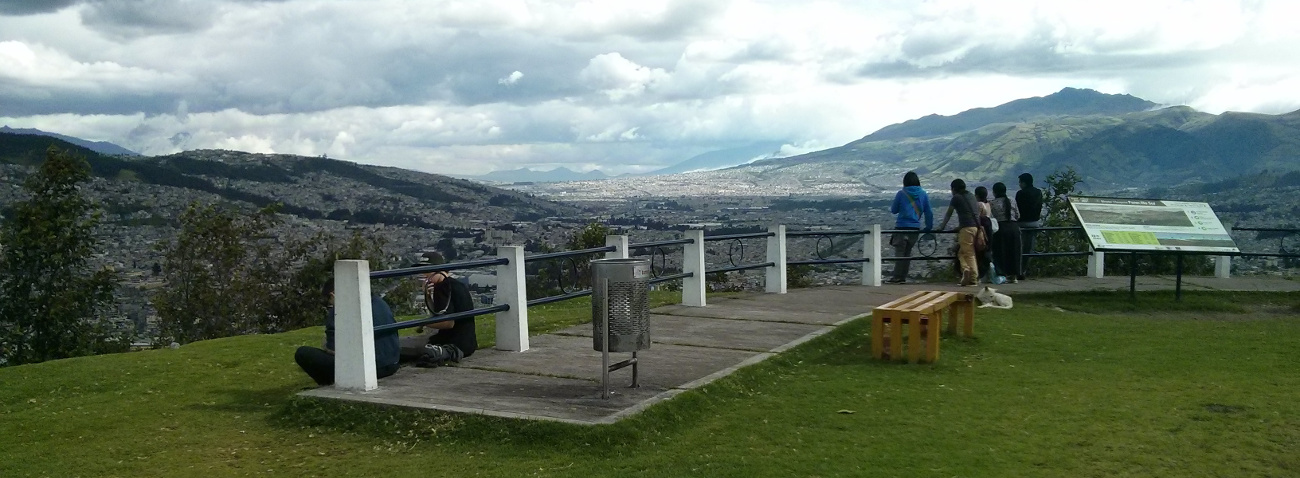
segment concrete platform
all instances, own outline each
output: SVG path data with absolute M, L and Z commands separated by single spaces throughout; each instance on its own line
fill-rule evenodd
M 611 373 L 611 389 L 617 392 L 609 399 L 601 398 L 601 354 L 593 348 L 590 323 L 531 338 L 531 350 L 519 353 L 482 349 L 458 366 L 432 369 L 405 367 L 393 376 L 380 380 L 378 390 L 367 392 L 344 392 L 328 387 L 304 391 L 301 395 L 475 414 L 587 424 L 610 424 L 676 395 L 701 386 L 830 331 L 838 325 L 870 313 L 874 307 L 916 290 L 976 290 L 954 284 L 913 283 L 880 287 L 838 286 L 791 290 L 788 294 L 749 294 L 737 297 L 711 298 L 708 308 L 673 305 L 653 309 L 651 319 L 651 348 L 638 353 L 640 388 L 632 388 L 630 367 Z M 1129 277 L 1101 278 L 1045 278 L 994 286 L 1005 293 L 1094 290 L 1129 290 Z M 1245 290 L 1300 291 L 1300 282 L 1262 275 L 1221 279 L 1210 277 L 1184 277 L 1183 290 Z M 1141 276 L 1136 279 L 1138 290 L 1172 290 L 1175 286 L 1175 277 Z M 625 360 L 632 354 L 611 354 L 611 361 Z

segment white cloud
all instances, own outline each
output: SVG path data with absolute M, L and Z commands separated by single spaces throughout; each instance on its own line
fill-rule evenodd
M 789 153 L 839 146 L 886 125 L 929 114 L 949 114 L 1076 86 L 1136 95 L 1162 104 L 1187 104 L 1206 111 L 1286 112 L 1300 108 L 1300 31 L 1293 26 L 1300 2 L 1195 0 L 1057 2 L 1009 1 L 859 2 L 763 0 L 707 1 L 435 0 L 335 0 L 134 2 L 99 0 L 28 16 L 0 16 L 0 121 L 15 127 L 32 127 L 119 144 L 150 154 L 214 147 L 319 155 L 439 172 L 596 165 L 617 172 L 654 169 L 727 144 L 784 140 Z
M 516 70 L 510 74 L 502 78 L 498 79 L 498 84 L 505 85 L 513 85 L 517 83 L 524 76 L 522 72 Z

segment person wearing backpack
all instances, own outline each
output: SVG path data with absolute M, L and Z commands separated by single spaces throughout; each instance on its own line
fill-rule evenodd
M 933 212 L 928 200 L 928 196 L 920 184 L 918 174 L 911 170 L 903 177 L 903 188 L 898 191 L 891 205 L 890 212 L 896 216 L 895 230 L 909 231 L 891 234 L 890 243 L 894 248 L 895 257 L 910 257 L 920 235 L 920 231 L 929 232 L 933 225 Z M 896 261 L 891 278 L 885 282 L 898 284 L 905 283 L 910 266 L 909 258 Z M 924 230 L 921 222 L 924 217 Z
M 1016 283 L 1021 275 L 1022 236 L 1018 221 L 1020 221 L 1020 214 L 1015 202 L 1008 198 L 1005 183 L 999 182 L 994 184 L 992 190 L 995 197 L 991 203 L 992 217 L 998 221 L 1000 226 L 994 234 L 992 244 L 994 267 L 1006 277 L 1008 282 Z

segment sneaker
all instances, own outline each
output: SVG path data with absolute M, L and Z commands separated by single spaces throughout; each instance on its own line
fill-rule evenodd
M 968 271 L 963 271 L 962 279 L 959 284 L 961 286 L 968 286 L 977 285 L 978 281 L 976 278 L 975 274 Z
M 463 352 L 456 346 L 449 344 L 437 345 L 429 344 L 424 346 L 424 354 L 416 361 L 416 365 L 420 367 L 432 368 L 445 365 L 449 362 L 459 363 L 463 357 Z
M 906 279 L 904 278 L 890 278 L 885 281 L 886 283 L 895 284 L 902 284 L 906 283 Z
M 1013 284 L 1018 283 L 1018 279 L 1014 277 L 1008 279 L 1008 283 L 1009 283 Z

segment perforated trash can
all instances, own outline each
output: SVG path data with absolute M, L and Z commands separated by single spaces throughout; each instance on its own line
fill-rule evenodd
M 593 346 L 596 351 L 603 351 L 605 332 L 603 325 L 607 321 L 610 330 L 608 352 L 631 352 L 650 348 L 648 295 L 650 271 L 650 262 L 646 259 L 601 259 L 591 261 L 593 336 Z

